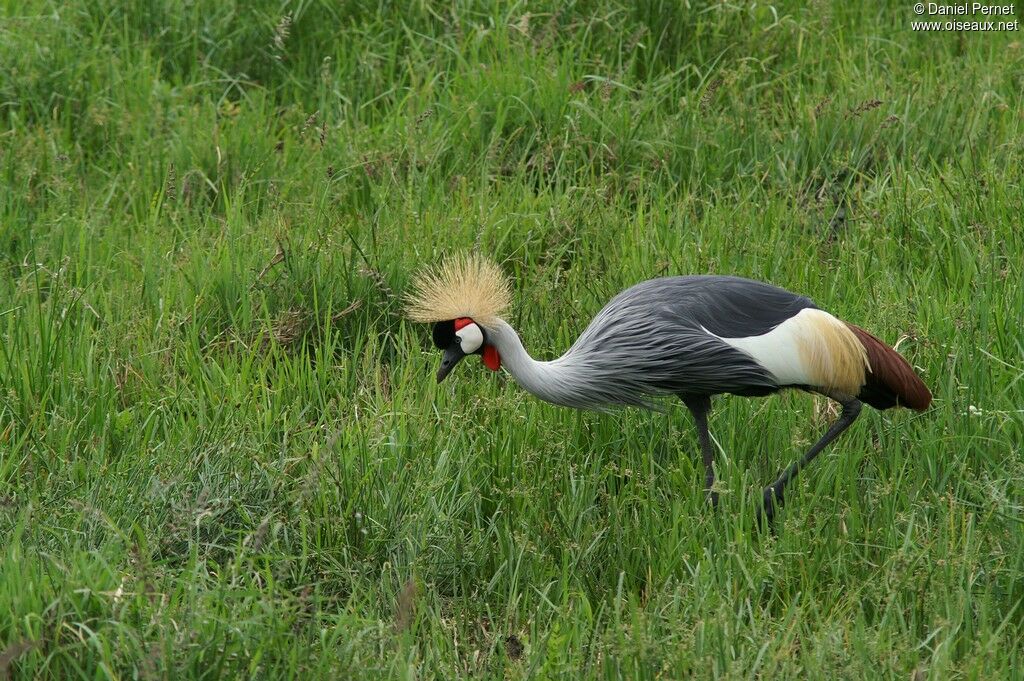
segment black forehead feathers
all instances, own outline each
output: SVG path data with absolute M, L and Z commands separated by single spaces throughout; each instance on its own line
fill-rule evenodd
M 442 349 L 446 349 L 455 341 L 455 335 L 454 320 L 448 320 L 435 323 L 432 334 L 435 347 Z

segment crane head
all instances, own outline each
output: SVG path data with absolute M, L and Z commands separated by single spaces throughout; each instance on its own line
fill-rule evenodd
M 471 354 L 481 355 L 484 365 L 496 372 L 501 367 L 498 349 L 488 341 L 488 330 L 497 328 L 503 313 L 510 306 L 511 288 L 508 280 L 496 264 L 477 253 L 452 255 L 439 265 L 421 271 L 412 281 L 405 303 L 406 314 L 412 322 L 433 323 L 433 338 L 435 346 L 443 351 L 442 363 L 437 373 L 438 382 L 442 381 L 462 359 Z
M 471 318 L 462 317 L 451 320 L 436 322 L 433 328 L 433 342 L 437 348 L 443 350 L 442 362 L 437 374 L 437 381 L 440 383 L 462 359 L 469 355 L 476 354 L 481 355 L 484 364 L 490 369 L 496 371 L 500 368 L 500 358 L 495 347 L 487 343 L 487 332 Z

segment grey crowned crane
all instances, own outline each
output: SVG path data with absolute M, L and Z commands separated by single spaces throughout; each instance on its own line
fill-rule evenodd
M 491 371 L 504 366 L 523 389 L 546 401 L 573 408 L 599 409 L 622 405 L 657 408 L 657 397 L 678 396 L 693 415 L 705 469 L 705 490 L 715 504 L 713 452 L 707 421 L 713 395 L 764 396 L 788 387 L 819 393 L 836 401 L 843 407 L 838 418 L 802 458 L 788 467 L 763 493 L 763 504 L 758 512 L 770 522 L 789 482 L 856 419 L 864 403 L 881 410 L 899 406 L 924 411 L 932 401 L 930 392 L 908 363 L 894 350 L 860 327 L 842 321 L 818 307 L 808 298 L 765 283 L 731 276 L 678 276 L 658 278 L 638 283 L 615 296 L 597 315 L 566 353 L 553 361 L 537 361 L 527 353 L 517 332 L 501 317 L 511 300 L 509 283 L 495 264 L 475 254 L 452 258 L 415 278 L 407 304 L 407 314 L 414 322 L 433 323 L 433 343 L 444 352 L 436 381 L 441 382 L 464 357 L 477 354 Z

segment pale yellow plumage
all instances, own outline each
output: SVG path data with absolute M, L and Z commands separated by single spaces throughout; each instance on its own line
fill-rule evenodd
M 795 335 L 796 344 L 805 362 L 814 385 L 849 396 L 857 396 L 866 381 L 865 371 L 871 370 L 865 349 L 850 329 L 842 322 L 831 315 L 819 310 L 807 312 L 806 333 Z
M 409 319 L 416 322 L 429 323 L 468 317 L 484 327 L 491 327 L 510 305 L 511 297 L 509 282 L 497 265 L 477 253 L 451 255 L 439 265 L 422 271 L 414 278 L 411 291 L 406 298 L 406 313 Z

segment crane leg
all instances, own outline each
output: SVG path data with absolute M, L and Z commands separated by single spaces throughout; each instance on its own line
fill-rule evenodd
M 705 470 L 705 490 L 712 507 L 717 508 L 718 502 L 718 493 L 713 490 L 715 475 L 713 466 L 714 454 L 708 427 L 707 419 L 711 406 L 710 398 L 706 396 L 689 398 L 682 398 L 693 417 L 695 422 Z
M 784 504 L 784 487 L 828 445 L 846 430 L 856 419 L 860 413 L 863 404 L 855 398 L 849 398 L 841 402 L 842 406 L 841 414 L 821 438 L 800 460 L 792 464 L 780 475 L 778 479 L 763 491 L 763 506 L 758 509 L 758 518 L 759 524 L 764 518 L 770 525 L 774 518 L 775 511 Z

